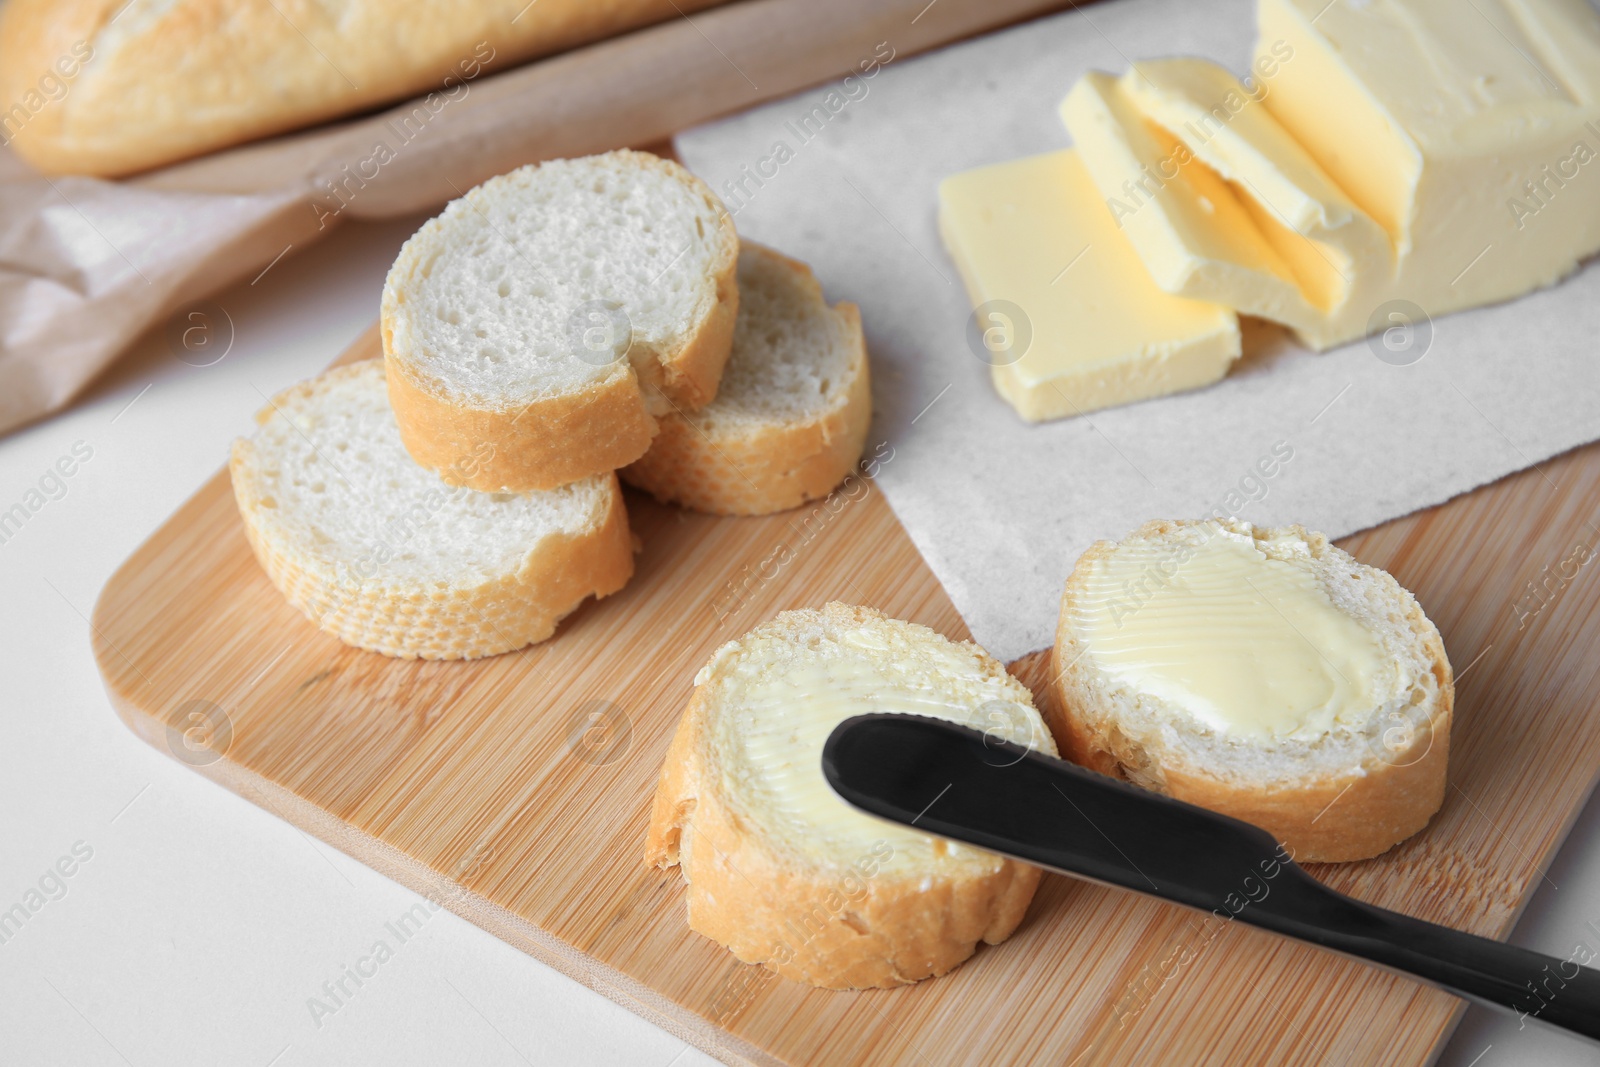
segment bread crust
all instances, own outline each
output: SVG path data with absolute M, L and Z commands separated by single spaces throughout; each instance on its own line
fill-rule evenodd
M 514 409 L 476 405 L 451 396 L 446 386 L 421 370 L 396 340 L 395 321 L 406 299 L 405 280 L 422 269 L 425 247 L 409 241 L 398 257 L 385 284 L 379 323 L 391 402 L 407 451 L 418 464 L 435 471 L 448 483 L 487 492 L 517 492 L 553 488 L 628 465 L 645 454 L 659 428 L 655 413 L 677 413 L 701 407 L 713 399 L 730 351 L 739 302 L 736 276 L 739 242 L 730 217 L 704 182 L 674 162 L 646 153 L 625 150 L 614 154 L 634 165 L 662 171 L 693 188 L 719 215 L 710 275 L 713 296 L 692 331 L 674 346 L 660 348 L 619 364 L 603 380 L 576 391 L 541 396 Z
M 740 245 L 732 220 L 711 191 L 700 179 L 670 160 L 655 160 L 674 169 L 698 186 L 719 211 L 719 256 L 711 267 L 716 301 L 697 329 L 680 348 L 658 355 L 662 376 L 654 384 L 671 408 L 679 412 L 696 410 L 714 399 L 731 349 L 739 304 L 736 271 Z
M 1115 710 L 1100 706 L 1095 669 L 1071 626 L 1071 602 L 1094 562 L 1109 556 L 1119 545 L 1101 540 L 1082 555 L 1066 584 L 1051 663 L 1052 697 L 1040 710 L 1064 757 L 1099 772 L 1247 821 L 1268 830 L 1301 862 L 1345 862 L 1375 857 L 1423 828 L 1443 803 L 1453 709 L 1453 677 L 1438 630 L 1415 604 L 1409 621 L 1439 683 L 1436 703 L 1404 748 L 1335 773 L 1307 776 L 1294 781 L 1265 783 L 1242 780 L 1139 743 L 1120 729 Z M 1157 538 L 1202 520 L 1159 520 L 1142 525 L 1127 540 Z M 1308 539 L 1321 538 L 1298 526 L 1284 528 Z M 1403 589 L 1384 573 L 1397 591 Z
M 944 974 L 971 956 L 979 941 L 995 945 L 1009 937 L 1023 919 L 1038 883 L 1040 870 L 1000 856 L 990 872 L 929 880 L 916 877 L 890 878 L 862 867 L 852 880 L 848 868 L 830 875 L 781 858 L 729 808 L 714 770 L 707 725 L 710 681 L 696 687 L 666 756 L 652 808 L 645 853 L 648 866 L 681 866 L 686 882 L 689 927 L 727 947 L 743 962 L 762 965 L 786 978 L 826 988 L 888 988 Z M 869 609 L 830 603 L 824 610 L 847 620 L 882 615 Z
M 295 548 L 268 535 L 259 521 L 267 495 L 250 475 L 254 442 L 241 438 L 233 444 L 229 472 L 247 538 L 261 566 L 286 599 L 317 626 L 347 644 L 397 658 L 472 659 L 512 651 L 551 637 L 560 621 L 591 595 L 599 599 L 621 589 L 634 573 L 633 544 L 619 483 L 611 476 L 603 515 L 591 528 L 578 534 L 553 533 L 530 547 L 519 569 L 472 588 L 387 587 L 372 581 L 355 588 L 339 585 Z M 331 376 L 363 373 L 362 362 L 341 367 L 292 388 L 284 396 L 311 391 Z M 281 403 L 281 397 L 257 416 L 263 422 Z
M 725 515 L 760 515 L 785 510 L 824 496 L 843 481 L 859 461 L 871 420 L 871 386 L 869 365 L 858 307 L 845 301 L 828 310 L 842 320 L 852 348 L 849 385 L 841 401 L 818 415 L 793 422 L 770 422 L 738 428 L 705 427 L 695 413 L 673 413 L 661 418 L 660 431 L 647 452 L 620 472 L 624 482 L 649 491 L 658 499 L 707 513 Z M 771 250 L 745 244 L 746 252 L 755 251 L 815 284 L 808 267 Z
M 466 0 L 446 5 L 408 5 L 402 0 L 356 0 L 340 6 L 336 20 L 313 5 L 284 0 L 274 4 L 239 4 L 223 0 L 182 0 L 152 20 L 141 20 L 138 8 L 121 15 L 127 0 L 11 0 L 0 9 L 0 107 L 13 108 L 78 41 L 93 49 L 93 59 L 70 80 L 66 95 L 35 108 L 15 134 L 17 152 L 43 172 L 119 176 L 428 92 L 450 100 L 476 75 L 723 2 L 714 0 L 543 0 L 524 12 L 525 0 Z
M 631 375 L 618 374 L 582 392 L 541 398 L 519 413 L 470 407 L 444 399 L 414 382 L 408 370 L 396 360 L 384 360 L 389 397 L 408 453 L 420 465 L 435 471 L 447 483 L 486 492 L 513 492 L 550 489 L 622 466 L 645 453 L 659 425 L 644 407 L 643 397 Z M 390 347 L 388 328 L 383 329 L 385 353 Z

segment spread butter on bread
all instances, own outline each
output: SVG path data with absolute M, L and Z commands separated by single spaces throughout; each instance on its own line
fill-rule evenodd
M 784 977 L 828 988 L 889 987 L 943 974 L 967 959 L 980 941 L 995 944 L 1010 936 L 1024 915 L 1041 873 L 1034 867 L 861 814 L 832 792 L 821 772 L 821 748 L 835 725 L 851 716 L 872 712 L 906 712 L 956 721 L 1055 755 L 1029 691 L 980 648 L 865 608 L 832 603 L 819 610 L 787 611 L 719 649 L 696 677 L 696 687 L 666 757 L 649 824 L 646 861 L 657 866 L 679 865 L 687 882 L 688 924 L 748 963 L 761 963 Z
M 1120 542 L 1100 541 L 1084 554 L 1066 583 L 1054 653 L 1055 699 L 1045 713 L 1064 756 L 1101 772 L 1253 823 L 1273 833 L 1301 861 L 1346 861 L 1376 856 L 1423 828 L 1443 802 L 1454 682 L 1440 634 L 1412 595 L 1384 570 L 1362 564 L 1321 536 L 1296 525 L 1268 530 L 1238 520 L 1152 521 Z

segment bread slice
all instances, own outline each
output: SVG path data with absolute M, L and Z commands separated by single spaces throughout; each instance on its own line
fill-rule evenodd
M 610 472 L 544 493 L 486 494 L 447 485 L 407 457 L 388 405 L 381 359 L 336 368 L 279 394 L 259 415 L 255 437 L 234 442 L 230 467 L 235 495 L 252 549 L 277 588 L 320 628 L 357 647 L 403 658 L 468 659 L 510 651 L 550 637 L 559 621 L 589 596 L 603 597 L 623 587 L 633 570 L 632 545 L 619 485 Z
M 790 610 L 720 648 L 696 677 L 696 688 L 666 757 L 650 820 L 645 860 L 656 866 L 680 865 L 686 880 L 689 925 L 748 963 L 761 963 L 782 976 L 828 988 L 889 987 L 943 974 L 970 956 L 979 940 L 996 944 L 1015 931 L 1032 897 L 1040 872 L 1034 867 L 861 814 L 835 795 L 821 774 L 820 751 L 835 724 L 853 715 L 876 711 L 909 712 L 959 721 L 1053 754 L 1055 749 L 1026 688 L 975 644 L 953 642 L 922 626 L 891 619 L 872 609 L 831 603 L 820 610 Z
M 1452 672 L 1439 634 L 1412 595 L 1381 569 L 1361 564 L 1326 539 L 1297 525 L 1266 530 L 1238 520 L 1150 522 L 1119 543 L 1100 541 L 1084 554 L 1066 583 L 1054 653 L 1055 700 L 1045 715 L 1064 756 L 1108 775 L 1254 823 L 1273 833 L 1301 861 L 1342 861 L 1374 857 L 1424 827 L 1443 801 L 1453 699 Z M 1234 701 L 1211 699 L 1217 691 L 1236 696 Z
M 714 397 L 731 345 L 739 298 L 735 278 L 738 242 L 731 219 L 707 186 L 680 166 L 646 153 L 621 151 L 529 166 L 490 180 L 452 203 L 407 241 L 386 278 L 382 300 L 381 325 L 391 401 L 408 452 L 449 482 L 488 492 L 547 489 L 622 467 L 643 455 L 656 431 L 655 416 L 704 405 Z M 486 444 L 493 452 L 486 460 L 475 459 Z
M 661 419 L 659 434 L 643 457 L 621 471 L 622 479 L 667 501 L 714 514 L 755 515 L 781 511 L 823 496 L 844 480 L 860 458 L 872 413 L 868 361 L 857 307 L 846 302 L 830 308 L 808 266 L 748 241 L 741 248 L 737 274 L 740 303 L 732 349 L 716 398 L 698 411 L 668 414 Z

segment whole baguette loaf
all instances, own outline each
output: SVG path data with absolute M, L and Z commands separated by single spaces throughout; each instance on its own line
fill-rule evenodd
M 9 0 L 0 11 L 0 137 L 44 172 L 120 176 L 430 91 L 429 103 L 458 99 L 473 78 L 529 59 L 714 5 L 722 0 L 353 0 L 333 5 L 304 0 L 166 0 Z

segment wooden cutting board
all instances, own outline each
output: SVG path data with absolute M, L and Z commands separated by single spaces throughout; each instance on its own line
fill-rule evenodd
M 1428 1063 L 1453 1028 L 1461 1002 L 1434 989 L 1238 925 L 1204 928 L 1197 913 L 1054 875 L 1046 876 L 1022 929 L 945 977 L 894 991 L 820 992 L 743 965 L 686 926 L 681 876 L 641 866 L 647 812 L 660 764 L 697 669 L 717 646 L 783 609 L 840 600 L 864 603 L 962 639 L 968 631 L 871 482 L 826 504 L 760 519 L 721 519 L 685 513 L 630 494 L 630 517 L 643 546 L 636 578 L 621 594 L 578 610 L 545 645 L 475 663 L 404 662 L 348 648 L 316 630 L 278 596 L 247 548 L 224 469 L 185 504 L 109 581 L 94 612 L 94 648 L 114 706 L 135 733 L 210 777 L 727 1062 L 907 1064 Z M 1600 772 L 1600 584 L 1580 561 L 1600 540 L 1590 514 L 1600 495 L 1600 446 L 1589 446 L 1436 508 L 1347 539 L 1344 547 L 1413 588 L 1442 631 L 1459 677 L 1449 788 L 1443 809 L 1426 831 L 1380 859 L 1313 872 L 1359 898 L 1489 936 L 1506 935 Z M 1012 666 L 1037 691 L 1046 674 L 1042 652 Z M 378 355 L 375 329 L 343 358 Z M 1520 599 L 1543 578 L 1543 599 Z

